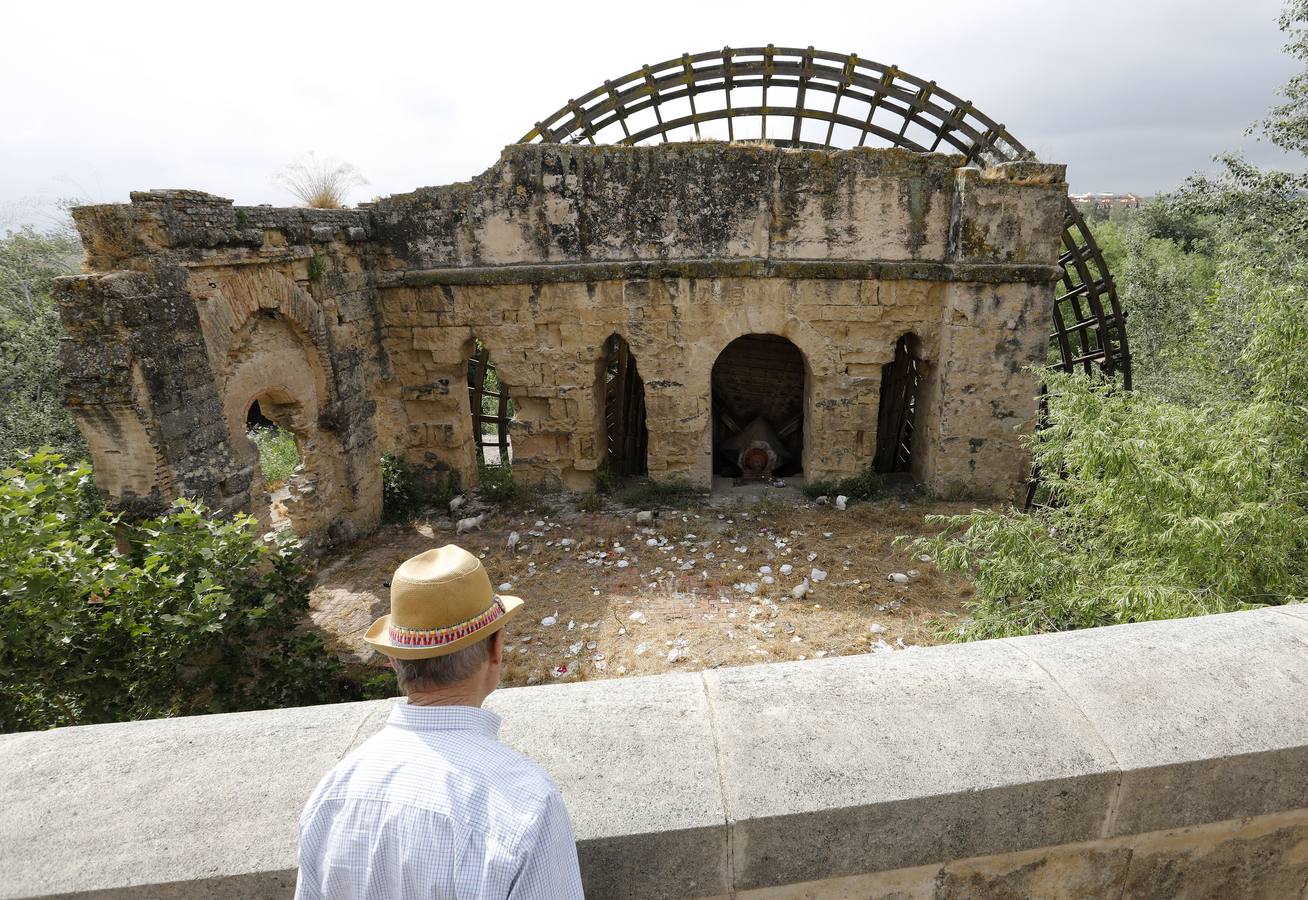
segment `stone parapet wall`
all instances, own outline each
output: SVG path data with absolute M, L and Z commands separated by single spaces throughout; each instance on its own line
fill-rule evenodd
M 498 691 L 487 704 L 504 718 L 503 739 L 542 763 L 560 785 L 574 822 L 588 898 L 929 898 L 980 897 L 1283 898 L 1303 895 L 1308 873 L 1308 605 L 1232 614 L 873 655 Z M 296 818 L 320 776 L 384 724 L 390 701 L 63 729 L 0 736 L 0 880 L 6 896 L 289 897 L 295 879 Z
M 1063 166 L 1013 162 L 982 172 L 955 156 L 891 150 L 804 151 L 710 142 L 643 147 L 523 145 L 507 148 L 496 166 L 470 182 L 398 195 L 356 210 L 246 208 L 194 190 L 133 193 L 131 204 L 85 207 L 74 212 L 87 252 L 88 274 L 61 282 L 56 291 L 70 334 L 63 357 L 69 402 L 115 504 L 134 510 L 195 493 L 224 508 L 267 512 L 256 452 L 243 433 L 246 411 L 261 396 L 297 436 L 305 468 L 294 479 L 292 525 L 325 541 L 346 539 L 376 523 L 380 506 L 379 456 L 396 452 L 430 477 L 468 488 L 478 477 L 466 378 L 474 338 L 485 343 L 516 408 L 510 427 L 515 474 L 523 482 L 588 491 L 606 454 L 601 348 L 614 333 L 626 339 L 644 382 L 649 474 L 709 486 L 715 468 L 713 363 L 731 341 L 749 334 L 779 334 L 804 354 L 802 472 L 818 479 L 856 474 L 875 457 L 882 374 L 902 336 L 915 334 L 922 372 L 912 453 L 912 473 L 940 495 L 1013 498 L 1026 474 L 1020 437 L 1035 420 L 1037 377 L 1027 369 L 1043 362 L 1066 188 Z

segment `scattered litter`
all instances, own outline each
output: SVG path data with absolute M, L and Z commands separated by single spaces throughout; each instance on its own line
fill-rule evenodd
M 892 582 L 898 584 L 905 584 L 909 583 L 909 577 L 907 574 L 895 572 L 888 575 L 887 579 Z
M 931 555 L 924 553 L 918 556 L 918 560 L 921 562 L 926 563 L 932 562 L 933 558 Z
M 873 623 L 869 625 L 869 631 L 874 634 L 879 634 L 886 633 L 887 629 L 884 625 L 877 623 Z
M 557 615 L 550 615 L 541 619 L 540 623 L 542 626 L 549 627 L 555 625 L 557 622 Z
M 646 622 L 646 615 L 641 611 L 634 611 L 629 617 L 630 620 L 642 624 Z
M 518 531 L 511 531 L 506 542 L 508 551 L 511 553 L 515 553 L 520 542 L 520 537 Z
M 827 578 L 828 573 L 825 571 L 815 567 L 810 571 L 810 579 L 815 583 L 823 581 Z
M 507 592 L 513 589 L 513 585 L 509 582 L 504 582 L 499 585 L 497 589 L 501 592 Z
M 616 563 L 617 568 L 627 568 L 630 564 L 628 560 L 624 559 L 620 560 Z
M 566 676 L 569 672 L 569 667 L 565 664 L 560 664 L 552 669 L 551 671 L 552 677 L 559 678 Z
M 835 505 L 836 509 L 842 511 L 846 510 L 848 501 L 848 497 L 844 495 L 838 495 L 835 501 Z
M 641 642 L 635 647 L 634 653 L 639 656 L 644 655 L 650 648 L 649 642 Z
M 785 576 L 793 573 L 793 566 L 789 564 L 783 564 L 779 570 L 781 575 Z
M 920 572 L 917 570 L 910 570 L 906 573 L 910 579 L 914 579 L 920 577 Z
M 637 524 L 644 525 L 652 524 L 654 517 L 653 512 L 648 510 L 642 510 L 637 513 L 636 518 Z

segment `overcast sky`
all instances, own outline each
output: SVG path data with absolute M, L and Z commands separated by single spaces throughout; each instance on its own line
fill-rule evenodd
M 307 151 L 355 164 L 370 181 L 353 200 L 467 179 L 491 166 L 501 149 L 572 97 L 641 65 L 727 45 L 810 45 L 899 66 L 973 102 L 1046 160 L 1068 163 L 1071 189 L 1150 193 L 1173 187 L 1220 152 L 1242 148 L 1255 163 L 1301 168 L 1300 162 L 1242 135 L 1276 100 L 1274 92 L 1295 70 L 1276 25 L 1279 0 L 1040 0 L 853 2 L 603 2 L 313 3 L 65 2 L 0 2 L 0 226 L 45 221 L 58 197 L 125 202 L 129 190 L 162 187 L 201 188 L 244 204 L 292 202 L 273 176 Z

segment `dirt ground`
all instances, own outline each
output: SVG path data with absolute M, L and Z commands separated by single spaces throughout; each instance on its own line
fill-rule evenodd
M 311 618 L 337 652 L 349 660 L 379 666 L 383 663 L 362 644 L 361 634 L 388 607 L 387 581 L 405 558 L 448 542 L 459 543 L 482 558 L 496 587 L 526 599 L 524 611 L 506 627 L 505 684 L 522 685 L 558 680 L 595 679 L 870 652 L 896 652 L 934 642 L 927 620 L 957 611 L 973 590 L 966 578 L 937 572 L 929 559 L 891 546 L 896 535 L 928 533 L 926 514 L 965 512 L 976 504 L 894 498 L 849 505 L 845 511 L 811 501 L 794 488 L 758 487 L 721 491 L 685 509 L 659 509 L 652 524 L 637 524 L 637 511 L 610 501 L 599 512 L 579 509 L 577 495 L 540 496 L 510 508 L 490 508 L 483 529 L 456 538 L 454 522 L 444 514 L 381 530 L 323 568 L 311 596 Z M 508 537 L 516 530 L 520 541 L 511 551 Z M 908 583 L 889 580 L 898 572 Z

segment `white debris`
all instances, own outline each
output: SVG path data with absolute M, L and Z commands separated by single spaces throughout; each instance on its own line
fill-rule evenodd
M 765 565 L 758 568 L 758 573 L 765 576 L 767 575 L 771 575 L 773 570 L 770 565 Z
M 830 504 L 831 500 L 829 496 L 824 495 L 818 497 L 815 502 L 821 505 Z
M 552 677 L 559 678 L 566 676 L 569 672 L 569 667 L 565 664 L 560 665 L 555 667 L 551 670 Z
M 918 556 L 918 560 L 921 562 L 926 563 L 932 562 L 932 556 L 928 554 L 924 553 Z
M 873 623 L 869 625 L 869 631 L 874 634 L 880 634 L 884 633 L 888 630 L 885 626 L 878 623 Z
M 650 538 L 646 540 L 646 546 L 651 547 L 658 547 L 659 541 L 655 538 Z
M 569 653 L 574 656 L 579 655 L 583 646 L 582 642 L 578 642 L 573 644 L 569 648 Z
M 513 586 L 510 582 L 504 582 L 499 585 L 497 589 L 501 592 L 506 592 L 511 591 Z
M 590 641 L 585 644 L 587 650 L 593 651 L 597 649 L 597 641 Z
M 817 552 L 810 552 L 807 557 L 807 562 L 813 562 L 817 557 Z
M 793 566 L 790 564 L 783 564 L 779 570 L 781 575 L 785 576 L 793 573 Z
M 675 647 L 668 652 L 667 659 L 668 663 L 675 663 L 684 657 L 684 651 L 679 647 Z
M 919 570 L 910 570 L 906 573 L 910 579 L 915 579 L 921 576 Z
M 549 627 L 555 625 L 557 622 L 557 615 L 551 615 L 543 618 L 540 622 L 541 626 Z
M 810 585 L 807 578 L 791 590 L 790 594 L 793 599 L 800 600 L 804 598 L 810 589 Z
M 654 518 L 653 512 L 648 510 L 642 510 L 637 513 L 636 518 L 637 525 L 647 525 L 652 523 Z
M 477 516 L 460 519 L 457 523 L 456 528 L 456 534 L 461 534 L 469 532 L 475 529 L 480 529 L 485 518 L 485 513 Z
M 641 611 L 634 611 L 629 617 L 630 620 L 635 622 L 642 623 L 646 622 L 646 615 Z
M 629 561 L 625 559 L 617 561 L 616 565 L 618 569 L 626 568 L 630 565 Z
M 644 655 L 650 648 L 649 642 L 641 642 L 636 646 L 634 651 L 637 656 Z
M 848 497 L 844 495 L 838 495 L 835 501 L 835 505 L 836 509 L 842 511 L 846 510 L 848 501 Z
M 775 578 L 770 575 L 764 575 L 761 580 L 763 584 L 767 585 L 771 585 L 775 584 Z
M 897 573 L 891 573 L 886 577 L 890 581 L 897 584 L 905 584 L 909 583 L 909 577 L 907 574 L 895 572 Z
M 810 575 L 810 579 L 815 583 L 821 582 L 827 578 L 827 572 L 815 567 L 811 569 Z
M 757 594 L 759 587 L 759 582 L 750 582 L 748 583 L 739 583 L 735 585 L 736 589 L 748 594 Z
M 520 537 L 518 531 L 511 531 L 507 539 L 507 548 L 510 553 L 515 553 L 520 541 Z

